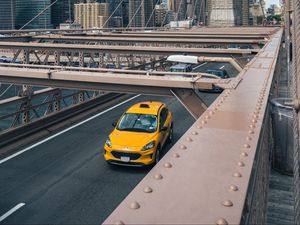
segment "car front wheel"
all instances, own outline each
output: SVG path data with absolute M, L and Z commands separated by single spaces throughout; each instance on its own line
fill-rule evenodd
M 161 150 L 160 146 L 158 146 L 156 151 L 155 158 L 155 163 L 156 165 L 159 161 L 161 156 Z
M 173 124 L 170 129 L 169 135 L 168 138 L 168 143 L 171 143 L 173 139 Z

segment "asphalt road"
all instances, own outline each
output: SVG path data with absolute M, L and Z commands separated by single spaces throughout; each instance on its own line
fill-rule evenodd
M 179 102 L 172 97 L 141 96 L 135 99 L 99 116 L 56 137 L 36 146 L 20 155 L 0 164 L 0 221 L 7 212 L 17 205 L 21 207 L 4 219 L 0 224 L 101 224 L 106 218 L 148 172 L 150 168 L 132 168 L 107 165 L 103 158 L 103 151 L 102 147 L 108 135 L 113 128 L 110 124 L 121 116 L 125 110 L 134 103 L 146 100 L 156 100 L 165 102 L 174 116 L 174 144 L 193 123 L 195 121 Z M 219 94 L 201 93 L 202 97 L 209 105 Z M 199 71 L 206 71 L 206 64 L 198 68 Z M 172 145 L 168 145 L 163 151 L 167 152 Z M 223 66 L 224 64 L 215 64 L 214 68 Z M 18 204 L 25 203 L 25 205 Z

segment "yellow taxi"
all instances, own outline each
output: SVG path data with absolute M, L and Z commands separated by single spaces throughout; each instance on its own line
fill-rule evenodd
M 151 165 L 157 163 L 160 159 L 163 146 L 168 142 L 172 142 L 173 132 L 173 128 L 172 115 L 165 104 L 161 102 L 154 102 L 151 101 L 147 102 L 141 102 L 134 105 L 127 110 L 121 117 L 117 123 L 113 124 L 114 128 L 105 143 L 104 148 L 104 157 L 107 162 L 111 164 L 141 166 Z

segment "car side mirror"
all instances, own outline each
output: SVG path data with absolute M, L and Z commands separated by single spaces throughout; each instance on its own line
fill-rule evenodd
M 161 131 L 167 131 L 168 127 L 164 126 L 161 128 Z
M 115 120 L 112 124 L 113 127 L 116 127 L 117 123 Z

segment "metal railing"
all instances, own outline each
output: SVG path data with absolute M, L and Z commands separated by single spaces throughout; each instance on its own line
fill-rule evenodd
M 292 35 L 293 49 L 293 58 L 292 62 L 293 67 L 292 71 L 295 83 L 294 88 L 295 86 L 294 93 L 294 98 L 300 98 L 300 80 L 299 82 L 300 74 L 300 69 L 299 65 L 300 61 L 300 43 L 299 45 L 300 39 L 300 3 L 298 0 L 294 0 L 291 6 L 293 11 L 292 23 L 293 37 Z M 299 151 L 299 123 L 300 115 L 298 112 L 298 121 L 295 121 L 294 128 L 294 132 L 295 131 L 294 135 L 298 143 L 295 143 L 294 150 L 294 176 L 295 208 L 295 224 L 300 224 L 300 189 L 299 166 L 300 162 Z

